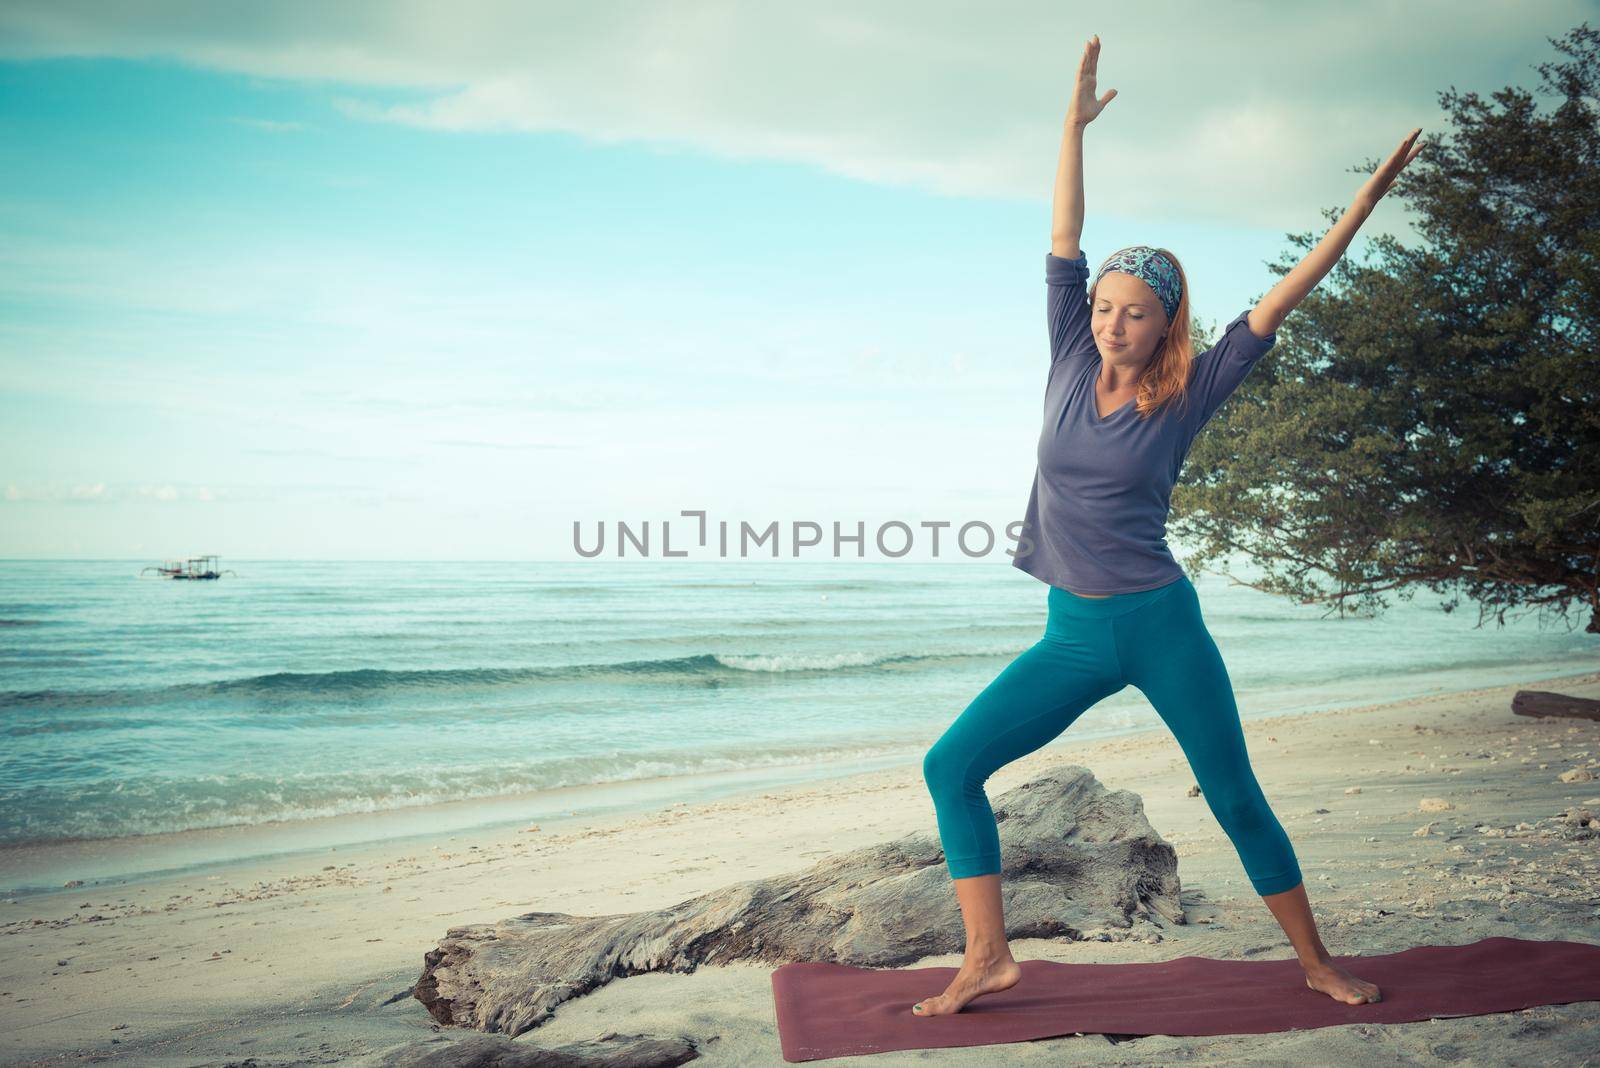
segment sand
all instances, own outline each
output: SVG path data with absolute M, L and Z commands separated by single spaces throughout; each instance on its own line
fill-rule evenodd
M 447 928 L 535 910 L 591 914 L 654 909 L 741 880 L 804 868 L 822 856 L 935 826 L 919 766 L 906 767 L 557 826 L 487 830 L 259 860 L 136 884 L 68 889 L 0 903 L 0 1060 L 9 1065 L 107 1059 L 149 1065 L 376 1063 L 379 1050 L 431 1035 L 437 1026 L 408 992 L 428 951 Z M 1600 723 L 1512 716 L 1510 698 L 1521 687 L 1600 698 L 1600 673 L 1353 708 L 1252 720 L 1244 728 L 1259 780 L 1294 843 L 1325 943 L 1334 954 L 1384 954 L 1420 944 L 1462 944 L 1493 935 L 1600 942 L 1600 838 L 1560 834 L 1568 814 L 1587 806 L 1600 818 Z M 1593 1002 L 1406 1025 L 1359 1024 L 1284 1034 L 1115 1041 L 1092 1035 L 963 1050 L 908 1051 L 860 1059 L 860 1064 L 1307 1064 L 1600 1064 L 1600 1006 Z M 1189 923 L 1148 942 L 1140 924 L 1121 942 L 1017 940 L 1016 957 L 1079 962 L 1159 961 L 1192 953 L 1227 958 L 1291 958 L 1292 951 L 1200 797 L 1187 796 L 1193 779 L 1176 741 L 1160 730 L 1089 743 L 1062 742 L 1002 769 L 988 784 L 992 796 L 1061 763 L 1087 765 L 1108 787 L 1140 793 L 1152 825 L 1177 849 Z M 707 1065 L 781 1064 L 766 963 L 629 977 L 567 1004 L 524 1040 L 550 1046 L 618 1031 L 694 1037 Z M 959 965 L 958 954 L 924 959 L 917 966 Z M 1575 768 L 1596 778 L 1562 781 Z

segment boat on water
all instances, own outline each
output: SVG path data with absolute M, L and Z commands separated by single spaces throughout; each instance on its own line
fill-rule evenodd
M 216 580 L 225 574 L 236 575 L 232 569 L 223 570 L 218 566 L 219 556 L 215 554 L 209 554 L 178 560 L 168 560 L 159 565 L 154 565 L 143 568 L 140 573 L 141 577 L 150 572 L 155 572 L 158 577 L 177 580 Z

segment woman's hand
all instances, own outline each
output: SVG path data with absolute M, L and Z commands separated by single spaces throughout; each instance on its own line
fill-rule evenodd
M 1400 171 L 1419 154 L 1423 146 L 1419 145 L 1413 146 L 1422 128 L 1416 128 L 1405 138 L 1387 160 L 1382 163 L 1357 193 L 1354 204 L 1370 212 L 1387 191 Z
M 1250 313 L 1249 329 L 1260 338 L 1276 330 L 1285 318 L 1334 266 L 1342 256 L 1359 228 L 1400 172 L 1422 149 L 1415 143 L 1421 128 L 1417 128 L 1404 138 L 1396 150 L 1372 175 L 1357 194 L 1350 209 L 1344 212 L 1316 246 L 1268 292 Z
M 1103 98 L 1096 98 L 1096 79 L 1097 63 L 1100 47 L 1098 35 L 1094 35 L 1087 43 L 1077 71 L 1075 93 L 1068 110 L 1068 123 L 1082 126 L 1094 120 L 1116 94 L 1116 89 L 1109 89 Z

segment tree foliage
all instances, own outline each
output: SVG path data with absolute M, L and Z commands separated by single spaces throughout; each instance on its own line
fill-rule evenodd
M 1368 263 L 1345 257 L 1288 317 L 1274 346 L 1193 445 L 1173 498 L 1172 532 L 1196 549 L 1187 560 L 1193 572 L 1242 552 L 1264 573 L 1246 585 L 1347 611 L 1381 610 L 1388 591 L 1408 600 L 1421 588 L 1447 595 L 1446 612 L 1468 597 L 1479 605 L 1479 623 L 1523 605 L 1566 615 L 1574 601 L 1589 613 L 1588 632 L 1600 633 L 1600 365 L 1595 351 L 1600 281 L 1600 33 L 1585 24 L 1552 43 L 1566 59 L 1537 65 L 1550 106 L 1541 113 L 1534 94 L 1514 86 L 1496 91 L 1492 103 L 1451 89 L 1438 94 L 1449 125 L 1399 177 L 1384 201 L 1402 201 L 1413 211 L 1419 242 L 1410 249 L 1384 234 L 1372 239 Z M 1321 238 L 1308 232 L 1288 239 L 1306 251 Z M 1271 267 L 1281 276 L 1303 252 Z

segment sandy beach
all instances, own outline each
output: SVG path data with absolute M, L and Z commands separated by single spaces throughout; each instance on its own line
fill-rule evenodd
M 0 1050 L 7 1065 L 110 1060 L 151 1065 L 381 1063 L 381 1050 L 433 1035 L 438 1028 L 409 992 L 427 952 L 448 928 L 535 910 L 595 914 L 656 909 L 731 883 L 803 868 L 827 854 L 933 827 L 933 812 L 918 767 L 905 767 L 626 815 L 325 850 L 112 887 L 80 886 L 3 903 Z M 1246 721 L 1246 735 L 1261 784 L 1295 844 L 1326 943 L 1336 955 L 1389 953 L 1420 944 L 1461 944 L 1493 935 L 1600 942 L 1600 834 L 1583 825 L 1585 807 L 1600 818 L 1600 723 L 1513 716 L 1509 700 L 1519 687 L 1600 698 L 1600 673 L 1374 705 Z M 1158 961 L 1191 954 L 1228 958 L 1279 958 L 1293 955 L 1201 798 L 1187 796 L 1193 779 L 1177 745 L 1163 730 L 1090 743 L 1062 742 L 1003 769 L 988 784 L 991 797 L 1059 764 L 1084 764 L 1108 787 L 1141 794 L 1152 826 L 1178 850 L 1188 924 L 1159 931 L 1139 922 L 1118 941 L 1016 941 L 1017 957 L 1082 962 Z M 1360 1024 L 1285 1034 L 1113 1041 L 1094 1035 L 982 1048 L 983 1064 L 1591 1064 L 1600 1054 L 1600 1019 L 1592 1002 L 1488 1016 L 1381 1026 Z M 693 1038 L 706 1064 L 781 1064 L 766 962 L 626 978 L 566 1004 L 523 1040 L 553 1046 L 616 1031 Z M 972 1063 L 978 1049 L 877 1054 L 874 1064 Z M 926 958 L 918 966 L 956 966 L 954 956 Z

